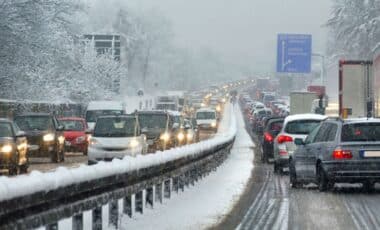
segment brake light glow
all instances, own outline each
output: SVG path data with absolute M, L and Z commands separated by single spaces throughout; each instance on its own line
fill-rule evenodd
M 341 159 L 352 159 L 353 156 L 351 151 L 349 150 L 335 149 L 337 150 L 334 150 L 332 155 L 334 159 L 340 160 Z
M 279 137 L 278 135 L 277 142 L 280 144 L 287 142 L 293 142 L 293 138 L 289 136 L 284 135 L 280 135 Z
M 265 141 L 270 142 L 272 142 L 274 139 L 272 135 L 268 132 L 266 132 L 265 131 L 264 136 Z

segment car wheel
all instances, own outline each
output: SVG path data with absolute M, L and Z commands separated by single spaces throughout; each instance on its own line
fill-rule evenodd
M 28 164 L 23 164 L 25 165 L 21 165 L 20 168 L 20 174 L 27 174 L 28 172 L 28 166 L 29 168 Z
M 14 165 L 13 165 L 9 167 L 8 172 L 10 176 L 13 176 L 18 174 L 18 167 Z
M 297 180 L 296 172 L 295 167 L 293 162 L 291 161 L 289 164 L 289 172 L 290 180 L 290 184 L 292 188 L 298 188 L 300 187 L 300 183 Z
M 330 182 L 329 181 L 325 172 L 321 166 L 319 166 L 318 169 L 318 177 L 317 179 L 318 183 L 318 187 L 319 191 L 323 192 L 328 190 L 332 187 Z
M 276 161 L 274 161 L 274 173 L 277 173 L 275 174 L 279 173 L 279 167 Z
M 363 191 L 370 193 L 375 191 L 375 184 L 374 182 L 366 181 L 368 182 L 363 182 L 363 186 L 362 187 Z
M 83 155 L 87 156 L 88 154 L 88 149 L 87 148 L 83 151 Z
M 63 146 L 59 154 L 60 158 L 60 162 L 64 162 L 65 160 L 65 147 Z

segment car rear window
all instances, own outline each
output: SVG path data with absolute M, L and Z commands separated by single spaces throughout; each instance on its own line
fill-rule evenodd
M 347 124 L 343 125 L 342 130 L 341 137 L 341 141 L 344 142 L 365 142 L 380 141 L 380 123 L 376 123 L 372 122 L 373 123 L 365 123 Z
M 276 121 L 269 124 L 269 130 L 272 131 L 278 132 L 281 131 L 281 130 L 283 126 L 283 121 Z
M 288 122 L 285 128 L 285 132 L 291 134 L 297 134 L 306 135 L 310 133 L 313 129 L 319 125 L 321 121 L 317 120 L 294 120 L 296 121 L 292 121 Z

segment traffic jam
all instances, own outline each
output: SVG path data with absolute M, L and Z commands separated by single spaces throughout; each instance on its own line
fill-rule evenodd
M 313 85 L 308 86 L 306 91 L 298 92 L 291 92 L 288 97 L 279 96 L 276 90 L 276 82 L 262 78 L 256 80 L 256 85 L 246 89 L 239 95 L 239 102 L 245 117 L 246 125 L 260 149 L 260 155 L 262 163 L 273 164 L 273 173 L 289 175 L 290 186 L 295 189 L 311 184 L 315 184 L 320 191 L 331 191 L 336 183 L 344 183 L 361 184 L 364 191 L 371 192 L 375 191 L 375 183 L 380 182 L 380 120 L 376 118 L 366 117 L 367 113 L 357 117 L 347 117 L 347 111 L 343 111 L 343 116 L 325 115 L 327 107 L 325 90 L 325 86 Z
M 48 170 L 53 169 L 63 164 L 68 158 L 77 163 L 85 163 L 92 165 L 102 161 L 111 161 L 116 158 L 121 159 L 126 156 L 133 156 L 149 154 L 199 142 L 212 137 L 217 132 L 219 123 L 226 103 L 229 99 L 227 87 L 214 86 L 203 90 L 187 93 L 183 92 L 179 95 L 163 95 L 155 97 L 151 107 L 140 110 L 136 108 L 127 108 L 134 111 L 127 114 L 126 102 L 109 100 L 89 102 L 87 106 L 73 106 L 69 108 L 65 105 L 52 106 L 51 104 L 42 102 L 32 102 L 24 103 L 22 110 L 17 110 L 18 106 L 16 101 L 0 101 L 4 110 L 1 114 L 12 115 L 1 119 L 0 130 L 2 140 L 1 151 L 1 168 L 5 174 L 12 175 L 28 173 L 28 167 L 34 168 L 34 160 L 42 159 L 43 164 L 49 165 Z M 78 159 L 78 154 L 84 157 Z

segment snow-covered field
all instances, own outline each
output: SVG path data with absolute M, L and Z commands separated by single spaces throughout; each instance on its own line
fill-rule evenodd
M 223 216 L 229 213 L 235 203 L 243 192 L 246 185 L 250 177 L 253 166 L 253 144 L 250 137 L 246 131 L 241 113 L 237 106 L 235 108 L 234 114 L 231 120 L 236 116 L 237 126 L 237 133 L 236 140 L 230 155 L 226 161 L 214 172 L 191 187 L 182 192 L 173 195 L 171 199 L 165 200 L 163 204 L 158 204 L 152 209 L 146 209 L 144 215 L 136 214 L 132 219 L 126 216 L 122 216 L 121 229 L 204 229 L 211 226 L 221 220 Z M 226 126 L 220 128 L 221 134 Z

